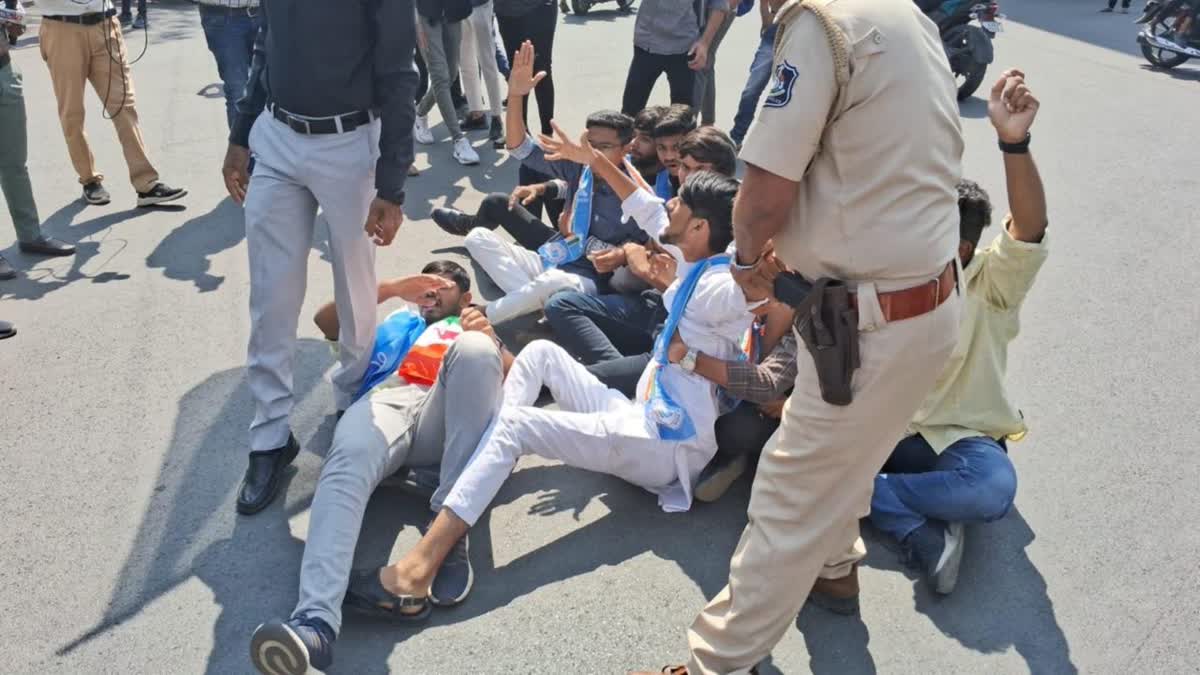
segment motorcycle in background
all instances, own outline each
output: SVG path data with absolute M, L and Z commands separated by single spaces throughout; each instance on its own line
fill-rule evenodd
M 979 88 L 994 57 L 992 39 L 1004 29 L 1000 22 L 1007 17 L 999 13 L 998 2 L 984 2 L 980 3 L 962 2 L 947 16 L 936 19 L 950 66 L 958 83 L 957 100 L 962 101 L 968 98 Z
M 1197 8 L 1190 0 L 1150 0 L 1141 16 L 1135 23 L 1147 25 L 1137 36 L 1143 55 L 1151 65 L 1166 69 L 1177 67 L 1192 58 L 1200 58 L 1200 33 L 1197 29 Z

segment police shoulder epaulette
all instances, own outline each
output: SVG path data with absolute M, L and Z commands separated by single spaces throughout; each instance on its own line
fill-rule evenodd
M 850 71 L 849 44 L 845 33 L 832 17 L 820 0 L 788 0 L 776 13 L 774 22 L 781 27 L 777 32 L 774 46 L 776 63 L 780 61 L 779 51 L 782 45 L 787 26 L 806 10 L 811 11 L 818 20 L 825 34 L 833 56 L 836 82 L 839 88 L 844 87 L 849 79 Z

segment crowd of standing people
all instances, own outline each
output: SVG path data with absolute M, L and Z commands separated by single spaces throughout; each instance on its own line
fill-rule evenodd
M 313 498 L 296 608 L 290 617 L 265 621 L 249 636 L 251 660 L 261 673 L 296 674 L 329 667 L 345 610 L 406 625 L 466 600 L 475 581 L 469 535 L 523 455 L 537 455 L 642 486 L 670 513 L 720 499 L 743 474 L 754 473 L 748 524 L 731 558 L 728 585 L 701 611 L 687 633 L 687 663 L 662 670 L 673 675 L 754 672 L 807 601 L 841 614 L 858 613 L 862 517 L 893 538 L 938 594 L 955 588 L 967 524 L 1003 518 L 1017 491 L 1008 445 L 1025 434 L 1024 416 L 1004 391 L 1007 346 L 1017 335 L 1021 305 L 1046 257 L 1047 203 L 1029 144 L 1039 103 L 1019 70 L 1004 71 L 987 102 L 1006 173 L 1009 212 L 990 244 L 983 240 L 993 209 L 985 189 L 962 176 L 963 143 L 953 81 L 934 25 L 908 0 L 761 1 L 761 38 L 730 134 L 716 127 L 712 64 L 730 20 L 753 2 L 641 0 L 621 109 L 594 110 L 579 131 L 554 122 L 553 46 L 558 7 L 552 0 L 384 0 L 356 3 L 202 0 L 199 14 L 225 90 L 230 135 L 222 175 L 231 198 L 244 207 L 251 290 L 247 378 L 255 409 L 237 512 L 249 517 L 273 503 L 301 446 L 291 432 L 293 361 L 318 208 L 327 220 L 334 296 L 313 318 L 339 359 L 331 375 L 338 421 Z M 111 0 L 40 0 L 42 42 L 73 164 L 88 203 L 109 201 L 82 130 L 84 81 L 92 81 L 118 131 L 140 207 L 175 201 L 186 193 L 163 183 L 144 153 L 128 67 L 95 51 L 122 38 Z M 429 116 L 436 107 L 461 165 L 480 161 L 465 131 L 480 128 L 518 164 L 513 192 L 487 195 L 473 214 L 441 206 L 428 215 L 440 230 L 458 237 L 503 295 L 478 302 L 467 269 L 453 260 L 432 260 L 415 273 L 376 278 L 376 249 L 404 237 L 405 196 L 417 144 L 435 143 Z M 351 569 L 367 501 L 385 477 L 424 474 L 431 513 L 420 542 L 389 566 Z M 23 251 L 70 255 L 70 244 L 41 235 L 24 165 L 24 107 L 0 98 L 4 188 Z M 544 339 L 506 345 L 495 326 L 528 315 L 544 317 Z M 0 54 L 0 94 L 20 89 L 5 46 Z M 670 101 L 650 102 L 655 81 L 666 74 Z M 535 128 L 528 126 L 531 98 L 539 111 Z M 378 325 L 377 306 L 396 306 Z M 557 408 L 538 406 L 546 390 Z

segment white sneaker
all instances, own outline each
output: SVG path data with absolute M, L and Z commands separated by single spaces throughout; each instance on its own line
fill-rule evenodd
M 480 160 L 478 155 L 471 145 L 469 140 L 465 136 L 456 140 L 454 144 L 453 156 L 461 165 L 474 165 L 479 164 Z
M 414 135 L 414 140 L 418 143 L 428 145 L 434 143 L 434 137 L 429 127 L 427 117 L 418 115 L 416 118 L 413 131 Z

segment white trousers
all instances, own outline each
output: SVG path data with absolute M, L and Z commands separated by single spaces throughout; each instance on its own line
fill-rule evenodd
M 337 408 L 347 409 L 367 367 L 375 336 L 377 294 L 375 268 L 375 248 L 363 229 L 373 193 L 374 167 L 378 157 L 379 121 L 344 134 L 300 135 L 265 113 L 256 120 L 249 141 L 257 162 L 244 205 L 250 274 L 250 307 L 251 321 L 247 363 L 248 384 L 257 409 L 250 427 L 250 450 L 268 450 L 285 445 L 289 434 L 289 416 L 294 404 L 292 367 L 298 321 L 306 290 L 307 269 L 318 206 L 328 221 L 336 308 L 340 326 L 339 363 L 332 375 Z
M 487 304 L 487 316 L 491 322 L 498 323 L 541 310 L 547 300 L 559 291 L 577 291 L 593 295 L 597 293 L 595 281 L 558 269 L 545 270 L 538 254 L 501 238 L 496 232 L 485 228 L 474 228 L 465 239 L 465 245 L 472 258 L 481 266 L 506 295 Z
M 471 112 L 485 110 L 480 79 L 481 72 L 487 92 L 491 116 L 501 117 L 503 113 L 500 84 L 500 74 L 496 62 L 496 45 L 493 38 L 492 28 L 494 13 L 493 4 L 490 0 L 486 4 L 474 7 L 472 13 L 462 24 L 462 37 L 460 45 L 460 71 L 463 89 Z
M 539 339 L 524 347 L 505 379 L 503 407 L 473 457 L 442 504 L 472 526 L 491 503 L 521 455 L 534 454 L 579 468 L 613 475 L 656 493 L 678 479 L 675 458 L 679 443 L 659 440 L 647 424 L 643 408 L 614 389 L 609 389 L 558 345 Z M 548 410 L 532 407 L 544 385 L 549 388 L 561 410 Z

